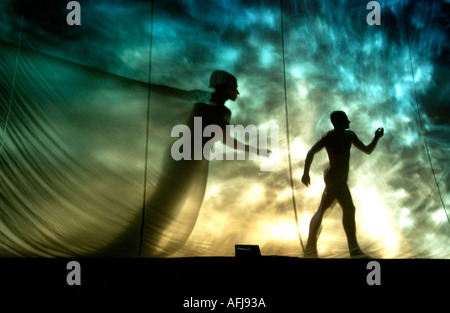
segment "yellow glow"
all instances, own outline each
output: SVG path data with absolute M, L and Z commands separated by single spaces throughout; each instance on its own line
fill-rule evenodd
M 220 187 L 218 185 L 214 185 L 209 188 L 208 189 L 205 195 L 205 201 L 209 199 L 210 198 L 218 196 L 220 192 Z
M 400 212 L 399 225 L 400 227 L 407 228 L 412 226 L 413 225 L 413 221 L 410 217 L 410 212 L 408 209 L 404 208 L 402 208 Z
M 292 196 L 292 189 L 290 188 L 286 188 L 286 189 L 279 193 L 277 197 L 277 200 L 280 201 L 286 200 L 291 198 Z
M 286 222 L 278 223 L 272 226 L 272 235 L 274 239 L 279 240 L 296 240 L 297 238 L 297 232 L 295 223 L 292 221 L 288 221 L 290 222 Z
M 246 201 L 250 202 L 251 203 L 256 201 L 261 200 L 261 196 L 263 195 L 264 191 L 264 187 L 258 184 L 254 184 L 256 185 L 251 186 L 248 191 L 244 196 Z
M 320 202 L 321 197 L 325 187 L 325 182 L 324 184 L 323 179 L 319 179 L 322 178 L 314 175 L 310 175 L 311 177 L 311 185 L 308 186 L 308 188 L 305 188 L 305 194 L 307 197 L 311 197 L 318 200 Z
M 282 162 L 281 158 L 281 154 L 279 150 L 272 150 L 271 154 L 268 158 L 259 156 L 255 161 L 261 169 L 270 169 L 270 170 L 274 169 L 278 169 L 282 166 L 287 166 Z
M 294 219 L 280 219 L 271 222 L 267 222 L 261 223 L 260 227 L 261 231 L 264 235 L 265 240 L 289 241 L 294 240 L 298 240 L 298 236 L 295 221 Z
M 307 153 L 309 149 L 307 145 L 299 138 L 295 138 L 293 142 L 290 145 L 290 149 L 291 155 L 303 157 L 306 157 L 306 153 Z
M 307 212 L 301 213 L 299 212 L 298 218 L 299 222 L 299 226 L 300 232 L 301 235 L 303 240 L 307 238 L 309 230 L 309 224 L 313 214 L 305 213 Z M 317 210 L 314 210 L 314 214 L 316 211 Z
M 397 233 L 391 222 L 390 216 L 378 193 L 373 189 L 365 188 L 361 186 L 353 188 L 352 193 L 358 197 L 354 199 L 357 210 L 356 214 L 358 234 L 365 236 L 367 235 L 385 248 L 386 255 L 395 254 L 395 252 L 398 248 L 398 242 L 399 238 Z

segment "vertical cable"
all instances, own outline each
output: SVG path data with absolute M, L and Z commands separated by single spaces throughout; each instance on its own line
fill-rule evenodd
M 7 128 L 8 123 L 9 119 L 13 96 L 15 87 L 17 70 L 18 66 L 20 52 L 22 35 L 23 24 L 24 16 L 22 15 L 20 27 L 20 31 L 19 36 L 17 51 L 15 62 L 13 78 L 10 95 L 9 99 L 7 112 L 5 120 L 5 124 L 3 128 L 3 132 L 0 147 L 0 151 L 2 150 L 5 140 Z
M 154 1 L 152 0 L 151 3 L 151 17 L 150 36 L 149 59 L 148 95 L 147 102 L 147 110 L 146 121 L 147 121 L 146 130 L 145 158 L 144 180 L 143 189 L 144 187 L 143 196 L 143 203 L 141 224 L 140 235 L 138 256 L 140 257 L 142 250 L 143 240 L 145 221 L 146 201 L 147 193 L 147 186 L 148 164 L 148 153 L 149 131 L 149 127 L 150 111 L 152 80 L 151 81 L 152 65 L 152 52 L 153 30 L 154 8 Z
M 415 77 L 413 67 L 412 56 L 410 44 L 409 34 L 407 22 L 406 9 L 405 5 L 404 0 L 402 0 L 405 24 L 406 34 L 409 53 L 410 64 L 411 72 L 413 83 L 414 97 L 416 106 L 416 110 L 418 115 L 420 127 L 425 146 L 433 177 L 438 191 L 438 195 L 447 218 L 447 219 L 450 224 L 450 219 L 445 206 L 442 196 L 438 181 L 437 180 L 432 161 L 428 145 L 426 138 L 420 111 L 417 95 L 415 83 Z
M 296 204 L 294 184 L 292 168 L 291 154 L 290 149 L 289 121 L 288 105 L 287 96 L 286 73 L 285 65 L 284 34 L 284 9 L 283 0 L 281 0 L 280 4 L 281 16 L 281 27 L 282 53 L 283 66 L 284 86 L 284 93 L 285 111 L 287 142 L 288 152 L 289 174 L 290 178 L 291 192 L 295 218 L 297 230 L 300 243 L 303 253 L 305 253 L 305 249 L 303 243 L 299 227 L 298 217 Z

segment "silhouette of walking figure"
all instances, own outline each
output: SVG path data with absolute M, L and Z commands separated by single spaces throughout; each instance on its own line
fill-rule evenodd
M 379 139 L 384 135 L 384 128 L 377 128 L 374 138 L 370 144 L 366 145 L 361 142 L 353 131 L 348 130 L 350 122 L 344 111 L 333 111 L 330 116 L 334 129 L 330 131 L 316 143 L 312 147 L 307 154 L 304 167 L 304 173 L 302 177 L 302 181 L 307 187 L 310 183 L 309 170 L 315 154 L 325 147 L 329 158 L 329 167 L 325 170 L 324 179 L 326 186 L 322 196 L 321 202 L 317 211 L 311 219 L 307 244 L 305 253 L 305 257 L 317 258 L 317 237 L 325 211 L 337 201 L 343 209 L 343 225 L 347 238 L 351 258 L 368 258 L 361 250 L 356 239 L 355 208 L 347 182 L 349 167 L 350 149 L 352 144 L 367 154 L 371 154 L 375 148 Z

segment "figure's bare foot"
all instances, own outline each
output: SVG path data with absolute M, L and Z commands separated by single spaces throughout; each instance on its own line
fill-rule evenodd
M 318 258 L 318 256 L 317 249 L 315 247 L 311 248 L 312 247 L 306 247 L 305 254 L 304 253 L 304 258 Z
M 351 258 L 358 259 L 370 259 L 372 258 L 368 255 L 362 252 L 360 248 L 350 251 L 350 254 Z

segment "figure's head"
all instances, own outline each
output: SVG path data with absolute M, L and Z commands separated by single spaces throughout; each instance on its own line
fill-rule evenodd
M 348 129 L 349 127 L 350 122 L 345 112 L 341 111 L 333 111 L 330 116 L 331 121 L 335 129 Z
M 210 87 L 214 88 L 218 94 L 222 95 L 221 96 L 234 101 L 239 93 L 237 89 L 238 85 L 237 86 L 237 81 L 235 77 L 229 73 L 225 71 L 217 70 L 212 73 L 210 79 Z

